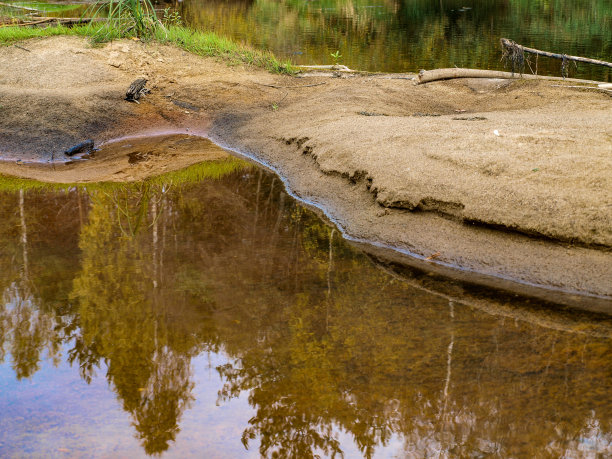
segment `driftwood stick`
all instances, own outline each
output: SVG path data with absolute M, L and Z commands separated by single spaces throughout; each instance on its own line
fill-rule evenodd
M 62 25 L 69 25 L 84 24 L 92 22 L 101 22 L 107 20 L 104 18 L 70 18 L 48 17 L 37 17 L 35 21 L 20 23 L 14 23 L 4 24 L 0 25 L 0 28 L 5 27 L 26 27 L 36 25 L 44 24 L 50 22 L 55 22 Z
M 15 44 L 13 46 L 19 49 L 29 52 L 30 52 L 32 51 L 22 46 Z
M 85 24 L 93 22 L 104 22 L 108 20 L 105 18 L 51 18 L 56 20 L 59 24 L 64 25 L 72 25 Z
M 322 82 L 314 84 L 301 85 L 291 86 L 280 86 L 267 84 L 257 83 L 256 81 L 256 84 L 267 87 L 275 88 L 280 89 L 294 89 L 312 87 L 318 86 L 326 84 L 326 82 Z
M 514 47 L 518 47 L 518 49 L 532 54 L 545 56 L 558 59 L 574 61 L 581 62 L 598 65 L 606 66 L 612 68 L 612 63 L 600 60 L 576 56 L 553 53 L 532 48 L 527 47 L 517 44 L 511 40 L 505 38 L 501 38 L 501 43 L 504 48 L 509 49 Z
M 461 78 L 487 78 L 510 79 L 531 79 L 572 82 L 581 83 L 598 84 L 605 83 L 600 81 L 586 80 L 567 78 L 535 75 L 525 74 L 521 75 L 517 73 L 499 71 L 459 68 L 448 68 L 446 69 L 437 69 L 428 71 L 422 70 L 416 78 L 416 84 L 422 84 L 442 80 Z
M 43 18 L 35 21 L 20 23 L 13 25 L 16 26 L 28 26 L 40 24 L 48 22 L 50 22 L 54 19 L 59 19 L 57 18 Z
M 301 65 L 297 66 L 297 67 L 305 69 L 322 70 L 329 70 L 347 72 L 354 72 L 356 71 L 350 69 L 346 66 L 344 65 L 336 64 L 334 65 Z
M 33 21 L 35 22 L 19 23 L 14 23 L 2 24 L 1 23 L 0 28 L 11 27 L 25 27 L 27 26 L 39 24 L 48 21 Z

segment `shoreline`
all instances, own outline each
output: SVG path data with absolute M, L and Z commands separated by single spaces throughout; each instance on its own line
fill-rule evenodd
M 523 285 L 534 284 L 545 291 L 566 291 L 583 299 L 600 297 L 599 312 L 612 313 L 612 176 L 609 155 L 612 150 L 612 133 L 606 124 L 611 106 L 609 95 L 580 93 L 539 82 L 473 81 L 431 83 L 423 87 L 413 87 L 410 82 L 355 75 L 337 78 L 318 76 L 299 78 L 272 74 L 258 69 L 234 67 L 163 45 L 118 41 L 101 48 L 88 48 L 84 40 L 69 36 L 27 42 L 32 51 L 26 55 L 18 49 L 0 48 L 0 61 L 21 61 L 23 76 L 0 70 L 0 92 L 11 111 L 0 126 L 9 136 L 0 136 L 0 152 L 43 160 L 50 148 L 60 151 L 88 137 L 100 142 L 119 137 L 166 130 L 207 136 L 222 146 L 271 166 L 298 198 L 324 209 L 350 238 L 395 247 L 427 266 L 456 267 L 494 279 L 508 279 Z M 138 105 L 123 102 L 120 97 L 134 77 L 148 76 L 153 92 Z M 38 178 L 30 166 L 1 163 L 0 173 Z M 73 70 L 62 85 L 61 66 L 85 60 L 89 68 Z M 160 158 L 159 167 L 174 168 L 176 160 Z M 47 73 L 29 80 L 25 76 L 44 67 Z M 131 170 L 116 179 L 139 179 Z M 63 113 L 67 108 L 78 109 L 70 119 Z M 493 135 L 492 126 L 501 126 L 501 136 Z M 75 180 L 79 178 L 79 166 L 71 167 Z M 63 62 L 51 58 L 69 52 Z M 141 172 L 153 174 L 160 171 L 152 167 Z M 95 170 L 98 157 L 87 164 Z
M 280 169 L 262 159 L 260 155 L 247 153 L 223 143 L 221 139 L 212 137 L 212 141 L 239 157 L 252 161 L 277 175 L 282 182 L 288 194 L 310 208 L 339 229 L 345 239 L 383 265 L 398 266 L 424 273 L 428 276 L 442 277 L 468 289 L 482 287 L 502 292 L 506 295 L 512 295 L 523 298 L 533 298 L 554 305 L 558 305 L 579 311 L 584 311 L 599 314 L 612 315 L 612 296 L 587 293 L 553 285 L 538 284 L 529 280 L 494 274 L 470 267 L 441 262 L 412 251 L 389 241 L 379 240 L 374 231 L 372 238 L 353 234 L 354 222 L 341 220 L 332 210 L 333 204 L 327 206 L 319 197 L 305 196 L 292 187 L 291 178 L 284 176 Z M 507 233 L 497 234 L 503 239 Z M 600 266 L 605 267 L 606 260 Z

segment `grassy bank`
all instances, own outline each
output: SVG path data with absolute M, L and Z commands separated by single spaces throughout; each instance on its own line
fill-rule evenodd
M 221 37 L 214 33 L 195 31 L 182 26 L 171 26 L 156 29 L 154 37 L 157 42 L 168 44 L 172 44 L 192 53 L 202 56 L 220 57 L 232 65 L 242 63 L 263 68 L 275 73 L 295 74 L 297 70 L 289 61 L 279 61 L 271 52 L 256 50 L 245 45 L 238 44 L 229 39 Z
M 275 73 L 294 74 L 297 69 L 288 61 L 282 62 L 269 52 L 256 50 L 245 45 L 238 44 L 226 38 L 221 37 L 211 32 L 203 32 L 191 30 L 185 27 L 176 25 L 154 27 L 150 35 L 140 38 L 144 41 L 152 41 L 160 43 L 174 45 L 187 51 L 200 56 L 220 58 L 231 65 L 244 64 L 260 67 Z M 0 45 L 9 45 L 26 39 L 63 35 L 82 36 L 91 38 L 93 43 L 101 43 L 122 38 L 130 38 L 129 34 L 124 34 L 120 28 L 98 23 L 99 24 L 67 27 L 61 25 L 42 28 L 32 27 L 0 27 Z

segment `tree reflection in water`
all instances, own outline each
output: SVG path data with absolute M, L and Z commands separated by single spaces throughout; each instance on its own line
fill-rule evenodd
M 59 362 L 62 348 L 85 380 L 90 382 L 99 368 L 105 368 L 107 381 L 128 413 L 146 454 L 163 453 L 178 439 L 182 416 L 194 401 L 193 359 L 204 352 L 224 352 L 230 362 L 216 368 L 225 383 L 217 398 L 223 404 L 245 392 L 255 413 L 241 437 L 246 448 L 256 439 L 261 455 L 280 457 L 341 456 L 346 449 L 346 434 L 366 458 L 385 446 L 400 440 L 406 456 L 498 456 L 579 455 L 586 451 L 608 453 L 612 447 L 611 345 L 610 321 L 603 320 L 595 327 L 558 317 L 547 327 L 512 318 L 486 314 L 457 301 L 424 292 L 379 268 L 312 213 L 290 200 L 275 177 L 244 164 L 216 180 L 153 181 L 131 185 L 105 185 L 52 192 L 4 192 L 0 205 L 0 286 L 4 297 L 0 311 L 0 357 L 10 360 L 17 378 L 27 378 L 36 372 L 45 352 Z
M 609 0 L 576 1 L 572 0 L 472 0 L 468 2 L 461 0 L 307 0 L 186 0 L 178 2 L 167 0 L 178 11 L 189 27 L 214 32 L 272 52 L 281 58 L 288 58 L 300 65 L 333 64 L 330 54 L 339 50 L 342 55 L 341 63 L 358 70 L 380 72 L 417 72 L 421 69 L 452 67 L 482 68 L 504 70 L 499 41 L 502 36 L 534 48 L 607 60 L 612 53 L 611 27 L 612 23 L 612 6 Z M 580 78 L 609 81 L 612 75 L 608 68 L 584 65 L 571 70 Z M 537 73 L 560 76 L 560 63 L 554 59 L 537 60 Z M 535 59 L 530 66 L 536 71 Z

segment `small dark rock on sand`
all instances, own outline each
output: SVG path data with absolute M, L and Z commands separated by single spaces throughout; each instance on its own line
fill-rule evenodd
M 88 155 L 92 153 L 94 149 L 94 140 L 89 139 L 74 146 L 65 151 L 64 154 L 71 157 L 78 154 L 88 154 Z

